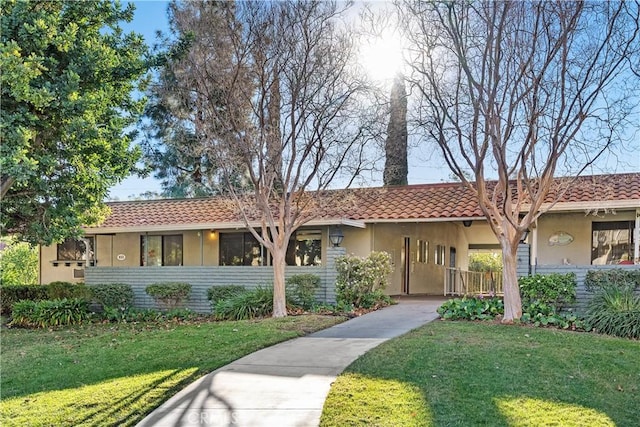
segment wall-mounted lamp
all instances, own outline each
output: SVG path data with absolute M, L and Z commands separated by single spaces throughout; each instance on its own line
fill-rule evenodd
M 329 234 L 329 239 L 333 247 L 339 247 L 342 242 L 344 238 L 343 232 L 342 231 L 340 227 L 334 227 L 330 229 Z
M 530 230 L 526 229 L 528 230 L 525 230 L 520 240 L 520 243 L 524 243 L 526 239 L 527 239 L 530 232 Z
M 472 220 L 463 220 L 462 222 L 463 226 L 468 228 L 469 227 L 472 225 Z

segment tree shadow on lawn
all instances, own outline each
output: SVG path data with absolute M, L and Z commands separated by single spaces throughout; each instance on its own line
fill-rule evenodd
M 387 342 L 356 361 L 347 371 L 358 376 L 352 383 L 378 380 L 408 384 L 429 408 L 427 419 L 434 426 L 467 425 L 509 426 L 514 425 L 598 425 L 635 425 L 640 416 L 637 402 L 640 397 L 640 343 L 628 340 L 562 331 L 536 329 L 525 327 L 456 322 L 435 322 L 400 338 Z M 394 401 L 389 387 L 385 387 L 379 398 Z

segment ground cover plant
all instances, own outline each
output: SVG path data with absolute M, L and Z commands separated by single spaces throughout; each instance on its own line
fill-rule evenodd
M 254 351 L 281 341 L 330 326 L 343 320 L 339 317 L 310 315 L 255 321 L 221 322 L 187 322 L 92 324 L 45 330 L 3 329 L 0 372 L 2 396 L 0 402 L 0 426 L 26 426 L 134 425 L 152 410 L 180 389 L 202 375 Z
M 333 384 L 322 413 L 321 426 L 470 426 L 474 425 L 517 426 L 560 425 L 565 426 L 636 426 L 640 417 L 640 409 L 637 404 L 640 399 L 640 342 L 599 335 L 549 329 L 510 326 L 483 322 L 432 322 L 424 327 L 387 342 L 367 353 L 351 365 Z

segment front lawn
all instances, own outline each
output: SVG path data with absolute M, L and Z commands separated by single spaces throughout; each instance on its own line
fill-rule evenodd
M 512 426 L 637 426 L 640 420 L 640 342 L 585 333 L 481 323 L 459 322 L 435 322 L 375 348 L 353 363 L 333 385 L 323 410 L 321 426 Z
M 26 426 L 133 425 L 183 387 L 197 378 L 247 354 L 282 341 L 333 325 L 345 319 L 337 317 L 308 315 L 275 319 L 267 319 L 254 321 L 178 323 L 92 324 L 49 331 L 45 330 L 2 329 L 2 337 L 0 375 L 1 381 L 0 426 Z

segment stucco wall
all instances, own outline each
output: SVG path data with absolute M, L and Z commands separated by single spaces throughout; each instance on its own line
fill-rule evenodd
M 577 213 L 554 213 L 543 215 L 538 221 L 538 240 L 537 265 L 562 265 L 565 258 L 571 265 L 591 265 L 592 226 L 592 222 L 619 221 L 635 220 L 634 212 L 617 211 L 616 215 L 600 212 L 599 216 L 587 215 L 583 212 Z M 549 244 L 549 237 L 559 231 L 571 234 L 574 239 L 570 244 L 562 246 Z
M 83 266 L 78 266 L 76 262 L 61 262 L 56 265 L 51 261 L 57 261 L 57 245 L 54 245 L 43 247 L 42 246 L 40 254 L 40 279 L 41 283 L 48 283 L 56 281 L 63 281 L 75 283 L 84 281 L 84 278 L 74 278 L 74 270 L 82 270 Z

